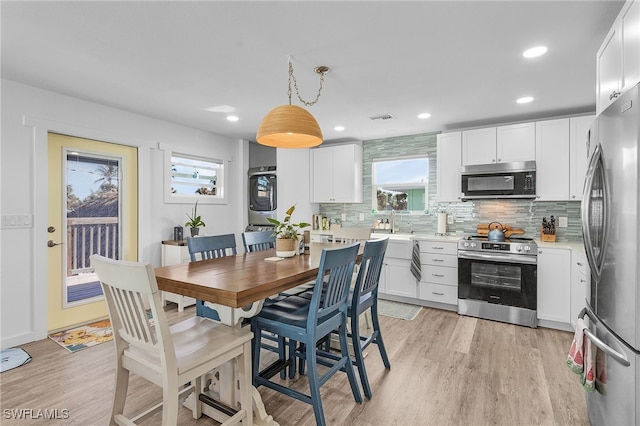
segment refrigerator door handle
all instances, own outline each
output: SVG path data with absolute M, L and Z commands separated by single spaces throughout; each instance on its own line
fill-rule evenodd
M 602 208 L 602 224 L 601 235 L 598 254 L 595 253 L 593 237 L 591 232 L 592 220 L 590 213 L 590 208 L 592 203 L 593 187 L 596 173 L 599 168 L 605 169 L 603 162 L 602 146 L 597 144 L 591 157 L 588 168 L 584 189 L 583 199 L 581 209 L 582 228 L 586 255 L 591 271 L 595 278 L 599 280 L 602 272 L 604 259 L 602 252 L 606 247 L 606 243 L 608 234 L 609 190 L 606 174 L 602 173 L 602 199 L 603 203 Z
M 628 368 L 631 364 L 625 355 L 617 351 L 609 346 L 600 339 L 587 328 L 584 331 L 585 336 L 592 342 L 600 349 L 619 363 Z M 593 320 L 588 313 L 586 308 L 583 308 L 579 315 L 579 319 L 583 319 L 585 315 L 586 315 Z

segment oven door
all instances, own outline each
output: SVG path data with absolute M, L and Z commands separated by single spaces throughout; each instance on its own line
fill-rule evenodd
M 458 256 L 458 294 L 459 299 L 467 299 L 483 301 L 496 304 L 520 307 L 533 310 L 537 310 L 537 260 L 535 256 L 516 255 L 505 253 L 486 253 L 459 251 Z

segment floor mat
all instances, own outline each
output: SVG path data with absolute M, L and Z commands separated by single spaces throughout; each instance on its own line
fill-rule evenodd
M 378 314 L 380 315 L 407 320 L 413 320 L 417 315 L 420 311 L 422 307 L 420 306 L 391 301 L 387 300 L 378 299 Z
M 1 350 L 0 353 L 1 357 L 0 372 L 4 372 L 21 366 L 30 362 L 32 358 L 27 352 L 20 348 L 11 348 L 9 349 Z
M 48 337 L 61 346 L 73 353 L 112 340 L 113 336 L 110 319 L 104 320 L 78 327 L 68 330 L 50 334 Z

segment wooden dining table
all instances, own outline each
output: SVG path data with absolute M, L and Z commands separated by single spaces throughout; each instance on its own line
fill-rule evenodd
M 322 251 L 344 247 L 341 243 L 309 243 L 309 254 L 295 256 L 278 260 L 274 249 L 240 254 L 218 258 L 155 268 L 156 279 L 160 290 L 192 297 L 209 302 L 220 315 L 221 323 L 231 327 L 240 327 L 242 318 L 248 318 L 257 314 L 266 298 L 316 279 Z M 267 415 L 259 393 L 254 387 L 253 391 L 254 413 L 254 423 L 261 425 L 278 425 L 271 416 Z M 220 400 L 227 405 L 233 405 L 236 400 L 235 392 L 235 380 L 226 381 L 220 380 Z M 220 418 L 220 411 L 203 404 L 203 412 L 218 421 L 224 421 L 224 415 Z M 226 374 L 235 375 L 233 367 L 227 367 Z M 187 401 L 186 406 L 193 404 Z

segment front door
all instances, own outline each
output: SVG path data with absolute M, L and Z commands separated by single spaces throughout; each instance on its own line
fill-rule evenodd
M 138 250 L 138 195 L 137 148 L 50 133 L 48 139 L 48 331 L 55 331 L 105 317 L 108 313 L 99 283 L 90 263 L 89 256 L 95 253 L 111 258 L 136 261 Z

